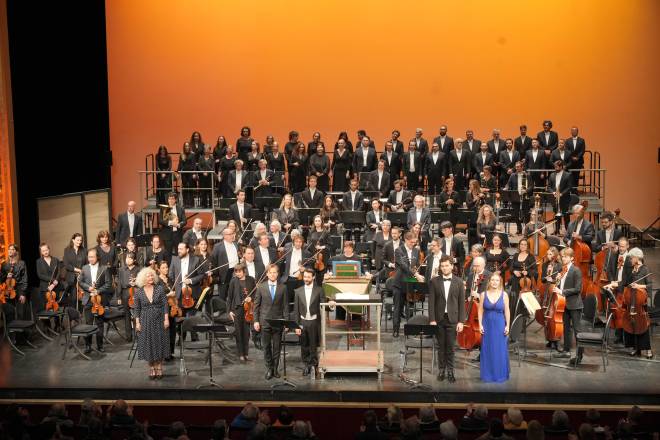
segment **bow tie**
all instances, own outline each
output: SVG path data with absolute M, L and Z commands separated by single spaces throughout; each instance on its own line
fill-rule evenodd
M 449 278 L 443 277 L 443 280 L 446 281 L 451 281 L 452 279 L 450 276 Z

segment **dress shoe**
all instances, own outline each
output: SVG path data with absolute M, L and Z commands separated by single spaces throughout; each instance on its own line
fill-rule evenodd
M 478 354 L 475 358 L 471 359 L 471 362 L 478 363 L 480 362 L 480 354 Z
M 97 351 L 101 353 L 105 353 L 105 351 L 104 347 L 100 346 L 102 347 L 98 347 L 97 350 Z
M 445 370 L 441 370 L 437 377 L 437 380 L 440 381 L 444 381 L 445 379 Z
M 569 365 L 575 367 L 577 367 L 581 362 L 581 357 L 577 357 L 575 358 L 571 358 L 569 361 Z
M 268 380 L 272 379 L 273 378 L 273 374 L 272 370 L 268 370 L 265 375 L 265 379 Z
M 307 376 L 310 375 L 311 371 L 311 367 L 310 366 L 306 366 L 303 371 L 303 376 Z
M 274 369 L 273 372 L 273 377 L 278 378 L 282 377 L 281 376 L 277 369 Z
M 560 358 L 570 358 L 570 352 L 563 351 L 561 352 L 560 352 L 556 355 L 553 357 Z
M 452 383 L 456 382 L 456 381 L 453 370 L 449 370 L 447 374 L 447 378 L 450 383 Z
M 89 354 L 93 351 L 92 350 L 91 346 L 86 346 L 85 351 L 84 349 L 84 354 Z
M 165 362 L 172 362 L 174 358 L 173 357 L 172 355 L 169 356 L 164 359 Z
M 397 329 L 393 331 L 393 336 L 394 338 L 398 338 L 399 336 L 399 330 Z

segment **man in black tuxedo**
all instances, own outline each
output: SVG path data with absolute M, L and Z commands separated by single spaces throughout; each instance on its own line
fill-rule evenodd
M 192 297 L 196 304 L 200 296 L 201 292 L 201 281 L 207 275 L 202 270 L 197 268 L 199 262 L 198 257 L 191 253 L 186 243 L 182 242 L 177 245 L 177 255 L 173 257 L 169 269 L 168 277 L 176 283 L 172 286 L 179 304 L 183 308 L 182 301 L 182 289 L 184 285 L 190 286 L 192 293 Z M 189 316 L 195 313 L 196 309 L 193 307 L 184 309 L 185 316 Z M 193 341 L 199 340 L 196 332 L 192 332 L 191 337 Z M 185 340 L 185 333 L 181 338 Z M 206 298 L 207 302 L 210 299 Z
M 522 125 L 519 127 L 520 131 L 520 136 L 515 138 L 514 142 L 514 146 L 516 150 L 519 154 L 521 158 L 524 158 L 527 150 L 531 149 L 532 143 L 532 138 L 527 135 L 527 125 Z
M 442 125 L 439 129 L 439 135 L 432 140 L 439 145 L 441 151 L 447 155 L 454 147 L 454 142 L 451 136 L 447 136 L 447 125 Z M 427 151 L 428 147 L 424 150 Z
M 307 249 L 303 248 L 304 240 L 301 235 L 297 235 L 293 240 L 293 245 L 284 258 L 284 269 L 280 278 L 280 283 L 286 286 L 287 292 L 287 305 L 289 306 L 294 303 L 294 291 L 301 286 L 303 282 L 298 278 L 304 268 L 313 268 L 313 263 L 310 252 Z
M 408 151 L 402 158 L 402 162 L 404 174 L 404 178 L 407 183 L 407 189 L 409 190 L 416 191 L 423 186 L 423 163 L 421 159 L 421 154 L 416 149 L 415 138 L 409 142 Z
M 212 251 L 212 256 L 213 267 L 218 269 L 214 273 L 214 279 L 218 285 L 218 294 L 221 299 L 226 300 L 227 291 L 230 279 L 233 275 L 233 269 L 239 261 L 238 248 L 237 244 L 234 242 L 235 238 L 235 233 L 227 227 L 222 231 L 223 237 L 223 241 L 215 244 Z
M 566 272 L 560 279 L 560 281 L 555 287 L 553 292 L 565 297 L 566 305 L 563 318 L 564 324 L 564 342 L 563 351 L 557 357 L 570 358 L 571 342 L 574 335 L 576 338 L 581 328 L 580 319 L 583 307 L 581 295 L 582 285 L 582 274 L 578 267 L 573 264 L 574 256 L 573 248 L 565 248 L 560 252 L 563 268 Z M 570 360 L 571 366 L 576 366 L 581 362 L 583 355 L 583 350 L 581 346 L 576 353 L 576 357 Z
M 252 183 L 248 172 L 243 169 L 243 161 L 239 159 L 234 162 L 235 169 L 229 171 L 227 183 L 231 194 L 237 194 L 238 190 L 243 189 L 248 186 L 251 186 Z
M 554 164 L 557 160 L 561 160 L 564 165 L 564 169 L 569 173 L 574 165 L 572 160 L 571 153 L 567 148 L 566 144 L 564 139 L 559 139 L 558 147 L 551 152 L 549 163 Z M 572 181 L 571 187 L 574 186 Z M 576 190 L 571 192 L 576 193 Z
M 317 188 L 317 183 L 318 179 L 316 175 L 311 175 L 308 180 L 308 187 L 302 192 L 301 197 L 305 208 L 316 208 L 320 209 L 323 204 L 323 200 L 325 195 L 323 191 L 322 191 Z
M 178 243 L 182 242 L 183 232 L 183 228 L 186 223 L 186 219 L 184 209 L 176 203 L 177 201 L 177 193 L 170 193 L 168 196 L 168 207 L 165 214 L 161 216 L 159 223 L 161 227 L 160 235 L 163 240 L 165 249 L 168 254 L 176 254 Z
M 187 245 L 190 250 L 194 252 L 196 245 L 199 240 L 204 238 L 204 231 L 202 230 L 203 222 L 201 218 L 197 217 L 193 220 L 193 225 L 191 229 L 188 230 L 184 233 L 182 241 Z
M 400 157 L 404 154 L 405 150 L 404 141 L 403 143 L 400 139 L 399 141 L 400 135 L 400 131 L 395 129 L 396 130 L 393 130 L 391 135 L 391 139 L 393 150 Z
M 456 274 L 460 275 L 462 270 L 465 259 L 465 249 L 463 243 L 454 236 L 453 225 L 450 221 L 443 221 L 440 225 L 440 229 L 442 234 L 442 238 L 440 238 L 440 246 L 442 255 L 447 255 L 452 257 L 452 263 L 454 266 L 454 270 Z
M 415 136 L 412 140 L 415 144 L 415 150 L 419 153 L 420 157 L 424 157 L 429 149 L 427 140 L 422 137 L 424 131 L 420 128 L 417 128 L 416 131 Z
M 303 376 L 309 376 L 313 369 L 318 369 L 318 350 L 320 339 L 320 334 L 321 326 L 320 322 L 322 310 L 320 304 L 326 302 L 326 298 L 322 287 L 315 285 L 314 280 L 315 275 L 313 269 L 305 268 L 303 274 L 303 285 L 295 290 L 294 303 L 294 314 L 296 322 L 302 327 L 295 331 L 297 335 L 301 337 L 301 358 L 305 366 L 303 372 Z M 331 309 L 334 305 L 334 301 L 329 301 Z
M 252 205 L 245 202 L 246 194 L 244 189 L 240 189 L 237 194 L 237 201 L 229 206 L 229 210 L 230 218 L 236 222 L 241 230 L 245 228 L 250 220 L 247 220 L 251 217 Z
M 464 148 L 470 151 L 473 156 L 480 152 L 482 143 L 481 140 L 474 139 L 474 135 L 473 130 L 466 130 L 466 138 Z
M 385 151 L 381 154 L 380 159 L 385 161 L 385 171 L 389 172 L 390 178 L 390 191 L 393 187 L 394 181 L 400 178 L 401 170 L 402 169 L 401 156 L 403 153 L 400 154 L 393 149 L 393 145 L 392 141 L 386 142 Z M 401 142 L 398 142 L 397 145 L 399 145 L 401 150 L 404 148 Z
M 368 189 L 370 191 L 379 191 L 379 198 L 385 198 L 389 195 L 390 189 L 390 174 L 385 170 L 386 166 L 385 160 L 380 159 L 377 166 L 377 170 L 371 172 L 369 176 Z
M 265 269 L 263 265 L 259 262 L 255 262 L 255 252 L 254 248 L 247 246 L 243 252 L 243 261 L 246 267 L 246 275 L 252 277 L 258 283 L 262 281 L 262 277 L 265 273 Z
M 508 181 L 510 177 L 515 170 L 515 164 L 525 156 L 518 152 L 514 149 L 514 145 L 510 138 L 507 138 L 505 142 L 506 149 L 500 152 L 499 162 L 502 170 L 500 177 L 500 187 L 503 187 Z
M 549 157 L 551 151 L 555 149 L 558 145 L 558 134 L 554 131 L 552 131 L 552 122 L 549 120 L 544 120 L 543 123 L 543 130 L 537 134 L 537 139 L 540 143 L 541 149 L 545 150 L 546 157 Z
M 584 166 L 584 156 L 586 149 L 586 143 L 584 139 L 578 136 L 578 127 L 574 126 L 571 129 L 571 138 L 567 140 L 568 143 L 567 148 L 571 153 L 572 166 L 573 172 L 573 185 L 577 188 L 580 172 L 580 171 Z
M 266 372 L 265 377 L 267 381 L 273 377 L 280 378 L 278 370 L 281 344 L 281 329 L 274 329 L 267 321 L 267 319 L 288 319 L 288 307 L 286 303 L 286 289 L 284 285 L 278 282 L 279 272 L 277 265 L 270 265 L 267 270 L 267 279 L 264 283 L 259 284 L 255 293 L 254 320 L 254 328 L 256 332 L 261 332 L 261 336 Z
M 572 213 L 575 219 L 569 223 L 564 240 L 569 246 L 573 239 L 579 239 L 590 247 L 595 233 L 595 228 L 589 221 L 585 219 L 585 212 L 586 210 L 583 205 L 577 204 L 572 207 Z
M 395 269 L 396 266 L 395 261 L 395 253 L 398 248 L 403 245 L 401 229 L 397 226 L 393 226 L 391 230 L 391 235 L 392 239 L 385 244 L 383 248 L 383 254 L 382 261 L 383 267 L 386 267 L 390 269 Z
M 353 172 L 357 175 L 364 172 L 370 172 L 376 169 L 377 159 L 375 148 L 371 147 L 369 136 L 364 136 L 361 141 L 360 145 L 356 146 L 356 150 L 353 156 Z
M 633 267 L 632 260 L 629 254 L 629 242 L 626 237 L 621 236 L 614 247 L 610 250 L 610 254 L 606 260 L 606 266 L 607 279 L 611 282 L 606 286 L 604 286 L 605 289 L 613 291 L 615 294 L 623 292 L 624 287 L 633 281 L 632 274 Z M 615 344 L 622 344 L 624 332 L 622 328 L 615 330 Z
M 548 182 L 548 192 L 554 193 L 555 199 L 553 205 L 556 216 L 560 216 L 563 217 L 565 228 L 568 228 L 570 217 L 569 207 L 571 198 L 570 193 L 572 180 L 568 172 L 564 171 L 563 162 L 558 161 L 554 163 L 555 172 L 551 173 Z M 559 211 L 557 211 L 557 197 L 559 200 Z M 555 225 L 556 230 L 559 230 L 560 224 Z
M 452 257 L 445 255 L 440 259 L 440 268 L 441 276 L 435 277 L 429 284 L 429 316 L 430 324 L 439 326 L 436 336 L 438 348 L 439 381 L 444 381 L 446 377 L 451 383 L 455 382 L 454 369 L 454 344 L 456 340 L 456 332 L 463 332 L 463 323 L 465 319 L 465 290 L 462 279 L 452 274 L 453 270 Z
M 522 223 L 526 224 L 529 220 L 530 201 L 533 193 L 533 183 L 530 175 L 523 168 L 522 161 L 515 162 L 515 172 L 509 178 L 507 183 L 503 188 L 506 190 L 517 193 L 510 196 L 511 203 L 513 210 L 513 214 L 516 218 L 517 234 L 522 233 Z
M 493 156 L 488 150 L 487 145 L 481 144 L 479 152 L 473 155 L 472 166 L 473 173 L 476 179 L 479 179 L 479 175 L 483 170 L 483 166 L 492 166 L 493 160 Z
M 115 238 L 117 244 L 118 243 L 125 247 L 126 242 L 129 237 L 136 237 L 143 234 L 142 216 L 136 213 L 135 210 L 136 203 L 133 201 L 129 201 L 127 207 L 127 211 L 120 214 L 117 219 L 117 226 Z
M 546 169 L 546 157 L 543 151 L 539 147 L 540 145 L 538 139 L 532 139 L 532 148 L 526 152 L 525 161 L 525 170 L 541 170 Z M 545 172 L 531 172 L 535 187 L 544 187 L 546 178 Z
M 83 292 L 83 296 L 81 300 L 83 308 L 83 317 L 87 325 L 96 325 L 98 332 L 96 335 L 97 349 L 100 352 L 104 352 L 103 344 L 104 330 L 104 319 L 100 316 L 93 315 L 93 305 L 91 301 L 92 296 L 101 295 L 101 303 L 106 308 L 109 304 L 110 298 L 113 292 L 112 283 L 112 276 L 106 269 L 99 264 L 98 255 L 96 248 L 92 248 L 87 251 L 87 258 L 88 264 L 84 265 L 80 274 L 79 285 Z M 85 340 L 86 347 L 85 354 L 91 353 L 92 336 L 87 336 Z
M 414 198 L 414 207 L 408 211 L 407 219 L 407 223 L 408 229 L 412 229 L 415 224 L 418 223 L 422 226 L 422 234 L 427 235 L 429 230 L 431 221 L 431 217 L 429 208 L 425 207 L 425 202 L 424 197 L 420 195 L 416 195 Z
M 412 192 L 404 189 L 404 180 L 396 180 L 394 183 L 394 190 L 390 192 L 388 199 L 387 204 L 393 212 L 402 212 L 407 211 L 411 207 L 413 203 L 412 196 Z
M 466 190 L 472 167 L 472 159 L 469 152 L 463 148 L 463 139 L 457 137 L 456 142 L 456 148 L 449 153 L 449 158 L 448 162 L 449 174 L 455 180 L 455 191 L 461 191 Z
M 271 264 L 275 264 L 277 257 L 277 253 L 276 249 L 270 246 L 270 238 L 268 234 L 264 234 L 259 237 L 258 245 L 255 249 L 255 261 L 261 263 L 264 267 L 268 267 Z
M 265 159 L 260 159 L 258 163 L 258 169 L 252 172 L 251 181 L 251 185 L 255 188 L 254 193 L 254 197 L 267 197 L 273 194 L 271 186 L 274 176 L 274 171 L 267 169 L 268 163 Z
M 358 189 L 358 183 L 357 179 L 353 178 L 350 182 L 350 190 L 344 193 L 342 196 L 341 209 L 347 211 L 359 211 L 363 210 L 364 206 L 364 200 L 363 195 Z
M 600 224 L 601 228 L 595 233 L 595 240 L 592 244 L 592 249 L 594 253 L 599 252 L 604 249 L 616 250 L 616 244 L 623 235 L 622 231 L 615 226 L 615 215 L 610 211 L 606 211 L 600 215 Z
M 443 182 L 447 175 L 447 155 L 441 151 L 438 143 L 433 141 L 432 148 L 432 152 L 426 156 L 423 169 L 427 179 L 427 194 L 434 196 L 442 192 Z M 437 205 L 436 197 L 432 197 L 431 205 Z
M 406 278 L 414 278 L 420 283 L 424 282 L 424 277 L 416 271 L 421 263 L 420 259 L 419 250 L 415 245 L 416 240 L 414 236 L 411 232 L 406 232 L 404 236 L 404 245 L 397 248 L 395 252 L 395 261 L 396 271 L 392 285 L 393 298 L 394 302 L 393 319 L 393 337 L 398 337 L 402 310 L 405 302 L 406 288 Z

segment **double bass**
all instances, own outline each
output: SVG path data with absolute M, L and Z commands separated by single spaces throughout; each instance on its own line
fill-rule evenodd
M 592 285 L 590 268 L 592 252 L 590 246 L 578 238 L 571 238 L 570 247 L 574 253 L 574 264 L 581 270 L 583 283 L 581 293 L 583 299 L 588 292 L 593 292 Z M 586 211 L 589 202 L 585 200 L 579 203 L 583 206 L 582 216 Z
M 609 267 L 613 252 L 613 250 L 608 246 L 598 252 L 594 257 L 594 265 L 596 269 L 596 275 L 595 280 L 592 284 L 591 289 L 591 294 L 595 294 L 598 301 L 598 311 L 603 312 L 607 306 L 602 302 L 600 293 L 602 288 L 610 282 L 607 275 L 607 267 Z M 614 212 L 616 217 L 620 216 L 620 209 L 617 208 Z M 603 243 L 609 245 L 613 243 Z M 616 317 L 612 324 L 616 321 Z M 615 328 L 621 328 L 620 326 Z
M 480 331 L 478 312 L 479 306 L 479 300 L 471 294 L 465 305 L 466 309 L 466 319 L 462 332 L 457 333 L 457 343 L 462 349 L 471 350 L 476 346 L 481 344 L 482 335 Z M 476 292 L 483 279 L 483 273 L 474 278 L 471 288 L 471 293 Z
M 563 316 L 566 305 L 566 300 L 564 296 L 552 291 L 555 287 L 566 274 L 569 266 L 563 266 L 561 271 L 555 279 L 553 283 L 549 283 L 547 287 L 549 296 L 551 297 L 545 316 L 545 332 L 546 340 L 552 342 L 561 340 L 563 338 L 564 330 Z

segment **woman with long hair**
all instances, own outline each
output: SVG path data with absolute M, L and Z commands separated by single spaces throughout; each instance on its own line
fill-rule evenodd
M 294 193 L 302 192 L 306 186 L 307 164 L 308 157 L 305 153 L 305 143 L 299 142 L 288 159 L 289 185 L 289 189 Z
M 183 194 L 184 207 L 189 208 L 194 206 L 194 198 L 197 191 L 197 181 L 198 177 L 196 173 L 197 167 L 196 155 L 192 152 L 190 143 L 184 143 L 182 152 L 180 155 L 177 170 L 180 176 Z
M 173 177 L 171 172 L 172 170 L 172 161 L 165 145 L 159 145 L 156 157 L 156 186 L 157 204 L 167 204 L 167 194 L 173 190 Z
M 508 351 L 508 337 L 510 322 L 510 312 L 509 299 L 504 290 L 504 279 L 499 273 L 493 273 L 490 277 L 486 291 L 481 293 L 478 312 L 479 325 L 482 335 L 482 340 L 480 352 L 480 379 L 485 382 L 503 382 L 509 379 L 510 371 Z
M 326 195 L 324 198 L 323 206 L 320 210 L 320 213 L 324 226 L 329 229 L 332 234 L 335 234 L 337 230 L 337 226 L 339 219 L 338 209 L 336 205 L 332 196 Z

